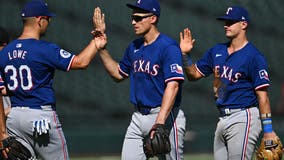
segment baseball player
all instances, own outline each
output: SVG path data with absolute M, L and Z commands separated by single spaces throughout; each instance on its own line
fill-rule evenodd
M 112 78 L 117 82 L 130 78 L 130 101 L 135 109 L 129 126 L 127 129 L 122 149 L 121 160 L 145 160 L 146 156 L 143 150 L 143 140 L 148 134 L 154 124 L 164 124 L 170 131 L 169 137 L 171 144 L 171 153 L 159 156 L 160 160 L 164 158 L 174 160 L 183 159 L 183 147 L 185 131 L 185 117 L 183 112 L 180 108 L 181 96 L 181 89 L 184 78 L 182 67 L 182 61 L 180 48 L 174 40 L 158 31 L 157 25 L 160 14 L 160 6 L 158 0 L 137 0 L 135 4 L 127 4 L 128 7 L 132 9 L 132 24 L 136 35 L 141 37 L 130 43 L 126 50 L 122 59 L 119 63 L 112 58 L 107 49 L 100 50 L 99 54 L 107 71 Z M 101 28 L 101 31 L 105 31 L 104 15 L 98 12 L 95 20 L 97 28 Z M 149 133 L 153 137 L 154 132 Z
M 237 6 L 228 7 L 228 8 L 223 16 L 216 18 L 224 23 L 225 34 L 230 42 L 217 44 L 206 52 L 203 57 L 193 65 L 188 54 L 192 48 L 195 40 L 192 37 L 189 29 L 185 29 L 183 33 L 180 33 L 180 46 L 183 53 L 183 64 L 185 72 L 189 80 L 198 80 L 211 74 L 215 74 L 215 79 L 214 86 L 216 90 L 216 104 L 220 114 L 219 121 L 216 128 L 214 142 L 214 159 L 219 160 L 239 160 L 252 159 L 256 145 L 263 127 L 264 138 L 269 139 L 276 137 L 272 127 L 272 119 L 269 99 L 267 91 L 270 82 L 268 74 L 267 64 L 265 58 L 255 46 L 247 40 L 246 33 L 247 29 L 250 22 L 248 13 L 243 7 Z
M 9 35 L 8 33 L 4 28 L 0 27 L 0 52 L 9 42 Z M 4 111 L 6 117 L 9 113 L 11 108 L 11 104 L 9 96 L 3 96 L 3 99 Z
M 1 74 L 0 89 L 6 88 L 10 92 L 11 105 L 12 109 L 7 118 L 6 124 L 9 135 L 15 137 L 20 142 L 32 153 L 33 157 L 48 160 L 68 160 L 69 156 L 67 151 L 67 147 L 62 128 L 56 113 L 55 96 L 52 86 L 54 79 L 55 69 L 66 71 L 73 69 L 85 69 L 89 64 L 97 52 L 106 45 L 106 37 L 102 34 L 96 38 L 91 39 L 89 43 L 82 52 L 76 55 L 69 52 L 52 43 L 47 42 L 39 39 L 44 35 L 51 20 L 56 15 L 49 11 L 47 3 L 43 1 L 32 1 L 26 3 L 22 10 L 21 15 L 23 22 L 23 31 L 19 38 L 9 43 L 0 53 L 0 76 Z

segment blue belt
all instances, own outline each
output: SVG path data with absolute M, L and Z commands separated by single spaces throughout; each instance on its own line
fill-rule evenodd
M 33 106 L 12 106 L 12 108 L 16 108 L 29 109 L 34 109 L 49 110 L 55 110 L 55 106 L 51 105 L 37 105 Z
M 157 106 L 155 107 L 149 106 L 135 105 L 135 109 L 143 115 L 147 115 L 152 111 L 150 110 L 157 108 L 162 106 Z M 178 108 L 178 106 L 173 106 L 173 108 Z
M 228 116 L 232 114 L 240 111 L 245 110 L 249 108 L 256 107 L 254 106 L 249 106 L 251 107 L 237 108 L 218 108 L 220 115 L 220 117 Z
M 154 108 L 156 107 L 147 106 L 135 105 L 136 110 L 142 114 L 143 115 L 148 115 L 153 107 Z

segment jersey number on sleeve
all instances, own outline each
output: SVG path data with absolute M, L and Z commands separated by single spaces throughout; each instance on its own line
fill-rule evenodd
M 10 73 L 10 81 L 7 82 L 8 89 L 12 91 L 16 90 L 19 86 L 24 90 L 29 90 L 31 89 L 33 85 L 32 80 L 31 69 L 26 65 L 21 65 L 18 69 L 12 65 L 7 65 L 5 68 L 5 74 Z

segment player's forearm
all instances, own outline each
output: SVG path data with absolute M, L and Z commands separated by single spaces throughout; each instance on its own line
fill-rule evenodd
M 178 82 L 173 81 L 168 83 L 164 93 L 162 102 L 160 111 L 156 119 L 156 122 L 154 123 L 163 124 L 164 124 L 173 107 L 176 97 L 177 94 L 179 89 L 179 85 Z
M 261 114 L 271 113 L 270 103 L 268 95 L 266 88 L 265 90 L 260 90 L 256 91 L 257 96 L 259 105 L 259 109 Z
M 183 69 L 186 75 L 188 80 L 191 81 L 195 81 L 201 78 L 202 78 L 202 76 L 197 70 L 194 63 L 192 61 L 190 55 L 185 54 L 187 53 L 182 53 L 182 57 Z
M 8 137 L 6 130 L 6 123 L 5 121 L 4 110 L 2 96 L 0 96 L 0 140 L 4 139 Z
M 112 58 L 107 49 L 104 49 L 100 51 L 99 54 L 102 60 L 104 66 L 109 75 L 117 82 L 121 81 L 122 79 L 123 81 L 123 77 L 119 74 L 119 70 L 118 68 L 119 64 Z
M 270 105 L 269 96 L 268 98 L 267 88 L 263 88 L 256 91 L 257 96 L 259 105 L 260 114 L 262 125 L 264 136 L 264 137 L 268 138 L 272 136 L 272 137 L 276 135 L 275 134 L 273 130 L 272 122 L 272 118 Z
M 71 68 L 72 69 L 86 69 L 92 60 L 95 56 L 98 51 L 98 49 L 97 48 L 94 40 L 91 40 L 89 44 L 86 48 L 84 48 L 82 52 L 81 52 L 76 56 L 75 57 L 72 63 Z
M 183 69 L 184 69 L 184 73 L 186 74 L 188 80 L 191 81 L 195 81 L 201 78 L 202 78 L 202 76 L 197 70 L 194 64 L 193 64 L 189 66 L 184 66 Z

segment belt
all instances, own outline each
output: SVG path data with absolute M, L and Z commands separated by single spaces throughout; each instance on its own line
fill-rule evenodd
M 156 107 L 157 109 L 158 108 L 162 106 L 155 106 L 155 107 L 149 106 L 135 105 L 135 109 L 143 115 L 147 115 L 150 114 L 151 110 L 153 110 L 155 110 L 153 112 L 155 112 Z M 173 106 L 173 110 L 175 108 L 179 108 L 179 106 Z
M 251 107 L 237 108 L 218 108 L 219 112 L 221 117 L 228 116 L 232 114 L 240 111 L 245 110 L 249 108 L 256 107 L 254 106 L 249 106 Z
M 135 105 L 136 110 L 142 114 L 143 115 L 148 115 L 150 113 L 151 109 L 156 108 L 156 107 L 147 106 Z
M 55 106 L 51 105 L 37 105 L 33 106 L 12 106 L 12 108 L 16 108 L 27 109 L 39 109 L 48 111 L 55 110 Z

